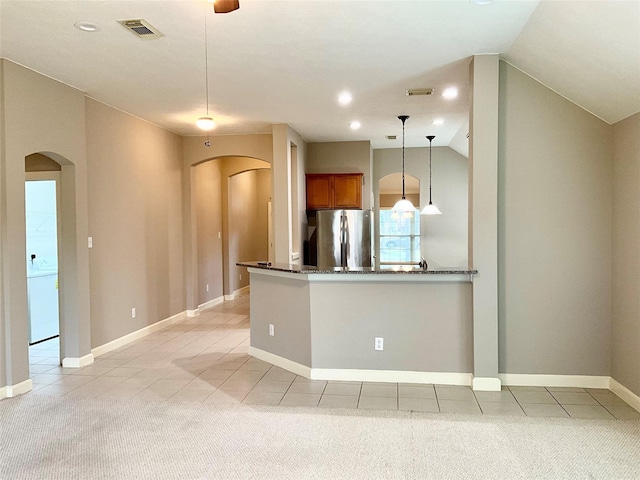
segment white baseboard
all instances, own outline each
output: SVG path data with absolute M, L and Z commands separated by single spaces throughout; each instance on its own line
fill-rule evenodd
M 472 381 L 472 389 L 475 391 L 501 391 L 502 382 L 499 378 L 487 377 L 474 377 Z
M 33 386 L 31 378 L 12 386 L 7 386 L 0 388 L 0 399 L 15 397 L 15 396 L 26 393 L 32 390 Z
M 411 383 L 428 383 L 448 385 L 471 385 L 472 374 L 467 373 L 429 372 L 382 370 L 347 369 L 334 369 L 312 368 L 254 347 L 249 347 L 249 355 L 310 379 L 319 380 L 359 381 L 376 382 Z
M 224 296 L 221 296 L 214 299 L 208 301 L 198 306 L 197 312 L 198 311 L 199 312 L 203 310 L 207 309 L 222 303 L 226 300 Z
M 195 317 L 199 315 L 200 311 L 199 309 L 194 309 L 196 310 L 186 310 L 186 316 L 189 317 Z
M 90 353 L 82 357 L 67 357 L 62 359 L 62 368 L 80 368 L 92 364 L 94 361 L 94 354 Z
M 97 357 L 108 352 L 116 349 L 127 344 L 164 328 L 172 324 L 178 323 L 187 318 L 189 311 L 184 311 L 143 328 L 95 348 L 92 351 L 93 356 Z
M 609 385 L 610 377 L 606 376 L 565 375 L 527 374 L 498 374 L 499 378 L 504 385 L 511 386 L 531 386 L 554 387 L 601 388 L 608 389 Z
M 310 367 L 301 364 L 263 350 L 250 346 L 248 351 L 249 355 L 277 366 L 296 374 L 303 376 L 306 378 L 311 378 L 311 371 Z
M 375 382 L 406 383 L 428 384 L 451 385 L 463 385 L 468 386 L 471 384 L 472 374 L 468 373 L 444 372 L 395 371 L 393 370 L 371 370 L 349 369 L 331 369 L 311 368 L 311 379 L 324 380 L 358 381 Z
M 610 383 L 608 388 L 626 402 L 633 408 L 639 412 L 640 412 L 640 397 L 626 387 L 621 384 L 614 379 L 610 377 Z
M 241 288 L 233 292 L 232 294 L 228 295 L 224 295 L 224 300 L 226 301 L 230 301 L 235 299 L 235 297 L 241 294 L 249 292 L 250 288 L 249 284 L 246 286 Z

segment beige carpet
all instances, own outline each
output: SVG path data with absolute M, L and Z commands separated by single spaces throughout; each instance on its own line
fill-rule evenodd
M 230 406 L 50 397 L 30 395 L 0 401 L 0 479 L 7 479 L 423 479 L 640 479 L 640 422 L 615 420 L 544 419 L 501 416 L 476 416 L 305 408 Z

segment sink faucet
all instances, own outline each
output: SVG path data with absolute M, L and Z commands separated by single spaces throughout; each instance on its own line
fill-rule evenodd
M 428 269 L 428 265 L 426 259 L 422 256 L 421 255 L 421 260 L 419 264 L 420 268 L 424 269 L 422 270 L 426 270 Z

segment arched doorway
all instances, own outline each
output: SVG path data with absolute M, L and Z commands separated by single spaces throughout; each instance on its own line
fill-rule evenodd
M 247 247 L 242 240 L 246 238 L 246 226 L 255 226 L 258 218 L 262 218 L 264 228 L 268 230 L 267 211 L 268 207 L 264 201 L 258 207 L 258 199 L 271 198 L 271 176 L 270 163 L 251 157 L 240 157 L 228 155 L 208 159 L 191 167 L 191 196 L 193 245 L 197 283 L 196 289 L 198 310 L 212 306 L 226 299 L 232 299 L 235 292 L 243 288 L 248 280 L 246 272 L 239 271 L 236 262 L 247 258 L 238 258 L 248 251 L 253 251 L 251 246 Z M 263 209 L 264 215 L 259 214 Z
M 55 288 L 57 292 L 56 305 L 49 308 L 57 308 L 59 343 L 58 365 L 65 367 L 76 368 L 92 363 L 93 359 L 90 349 L 89 318 L 79 315 L 84 301 L 88 302 L 88 286 L 82 284 L 79 271 L 76 199 L 76 172 L 75 165 L 67 159 L 53 152 L 38 152 L 25 157 L 25 180 L 37 179 L 44 180 L 51 179 L 56 182 L 57 214 L 56 236 L 57 242 L 56 268 L 53 268 L 50 252 L 43 261 L 47 261 L 49 269 L 56 271 Z M 35 262 L 38 254 L 25 249 L 27 263 L 32 260 L 32 255 L 36 255 Z M 27 216 L 25 211 L 25 232 L 28 228 L 26 221 Z M 25 182 L 25 196 L 27 185 Z

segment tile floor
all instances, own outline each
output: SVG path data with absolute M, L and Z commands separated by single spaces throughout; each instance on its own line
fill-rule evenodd
M 34 395 L 101 397 L 124 400 L 218 403 L 364 409 L 376 409 L 475 414 L 617 419 L 640 419 L 640 414 L 609 390 L 573 388 L 505 387 L 499 392 L 473 392 L 469 387 L 421 384 L 351 382 L 310 380 L 249 356 L 249 294 L 204 311 L 197 317 L 191 318 L 96 358 L 92 365 L 79 369 L 67 369 L 59 366 L 58 339 L 30 347 L 30 368 Z

